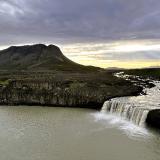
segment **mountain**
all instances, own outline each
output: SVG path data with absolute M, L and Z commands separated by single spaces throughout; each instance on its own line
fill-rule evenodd
M 125 70 L 125 68 L 113 67 L 110 67 L 106 68 L 106 70 Z
M 43 44 L 35 44 L 35 45 L 15 46 L 10 47 L 4 50 L 0 51 L 0 70 L 23 70 L 40 71 L 53 70 L 72 71 L 76 70 L 74 71 L 81 70 L 79 71 L 86 70 L 97 70 L 100 69 L 95 67 L 89 66 L 84 66 L 76 63 L 70 60 L 66 57 L 65 57 L 61 51 L 57 46 L 53 45 L 49 45 L 47 46 Z

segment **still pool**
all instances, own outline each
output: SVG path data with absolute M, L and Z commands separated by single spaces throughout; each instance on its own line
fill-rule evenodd
M 122 121 L 108 114 L 105 116 L 98 112 L 93 110 L 85 109 L 62 108 L 36 107 L 22 106 L 12 107 L 0 106 L 0 160 L 160 160 L 160 133 L 144 128 L 139 128 L 128 122 Z

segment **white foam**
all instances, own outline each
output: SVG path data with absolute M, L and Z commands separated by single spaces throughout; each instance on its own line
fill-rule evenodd
M 127 136 L 133 139 L 140 138 L 144 138 L 142 139 L 149 138 L 153 135 L 146 129 L 148 128 L 138 126 L 126 120 L 121 117 L 114 114 L 108 113 L 96 113 L 91 115 L 95 116 L 94 117 L 96 122 L 103 124 L 106 128 L 115 128 L 119 129 L 124 132 Z

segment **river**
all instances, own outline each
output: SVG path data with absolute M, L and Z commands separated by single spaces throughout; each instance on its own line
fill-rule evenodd
M 105 102 L 101 111 L 101 112 L 88 109 L 68 108 L 44 107 L 36 106 L 38 107 L 28 106 L 0 106 L 0 160 L 160 160 L 160 132 L 149 129 L 145 125 L 145 120 L 149 110 L 160 107 L 160 83 L 155 81 L 155 87 L 148 89 L 143 88 L 146 95 L 117 98 Z
M 160 136 L 158 133 L 148 129 L 137 126 L 127 121 L 121 121 L 111 114 L 105 115 L 96 111 L 87 109 L 60 108 L 48 107 L 37 107 L 19 106 L 15 107 L 5 106 L 0 106 L 0 160 L 136 160 L 159 160 L 160 152 Z

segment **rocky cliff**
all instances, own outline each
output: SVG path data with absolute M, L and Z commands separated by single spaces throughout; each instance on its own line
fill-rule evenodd
M 96 73 L 65 73 L 49 73 L 48 75 L 45 73 L 33 73 L 27 72 L 29 73 L 15 73 L 11 75 L 10 73 L 6 73 L 0 77 L 1 81 L 0 94 L 0 105 L 34 105 L 53 106 L 84 107 L 100 109 L 102 106 L 105 100 L 115 97 L 132 95 L 136 95 L 142 91 L 142 87 L 134 86 L 133 84 L 121 79 L 116 78 L 109 73 L 98 72 Z

